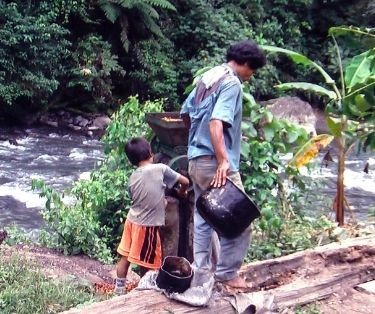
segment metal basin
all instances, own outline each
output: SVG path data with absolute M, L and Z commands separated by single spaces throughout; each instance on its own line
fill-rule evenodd
M 238 186 L 234 184 L 231 180 L 227 179 L 226 184 L 219 188 L 211 187 L 200 195 L 196 204 L 198 212 L 206 221 L 219 235 L 230 239 L 235 238 L 241 234 L 250 224 L 255 219 L 260 216 L 260 212 L 256 204 L 251 200 L 249 196 L 242 191 Z
M 185 258 L 176 256 L 167 256 L 164 260 L 162 266 L 156 279 L 156 282 L 159 288 L 165 289 L 168 293 L 174 292 L 181 293 L 187 290 L 190 286 L 193 275 L 193 272 L 190 263 Z

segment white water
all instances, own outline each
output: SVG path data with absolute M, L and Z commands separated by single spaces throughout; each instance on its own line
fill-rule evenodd
M 27 230 L 38 229 L 43 223 L 39 211 L 45 205 L 45 199 L 39 197 L 39 195 L 31 190 L 31 179 L 42 179 L 49 185 L 60 191 L 71 186 L 72 182 L 79 178 L 80 174 L 89 172 L 94 169 L 98 161 L 103 160 L 102 144 L 97 140 L 91 140 L 76 134 L 58 134 L 47 129 L 31 129 L 26 131 L 25 137 L 16 137 L 17 145 L 10 144 L 9 141 L 0 141 L 0 227 L 15 224 Z M 10 135 L 10 130 L 0 130 L 1 135 Z

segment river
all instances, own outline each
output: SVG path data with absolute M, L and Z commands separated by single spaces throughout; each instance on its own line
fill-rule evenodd
M 56 129 L 39 128 L 37 129 L 28 129 L 22 132 L 22 136 L 18 135 L 15 142 L 11 143 L 7 140 L 0 140 L 0 228 L 14 224 L 30 232 L 40 229 L 43 224 L 39 211 L 44 206 L 45 200 L 39 197 L 37 193 L 31 191 L 31 178 L 41 178 L 48 184 L 61 191 L 67 188 L 83 174 L 93 170 L 99 161 L 103 160 L 103 150 L 100 141 L 88 138 L 77 134 L 67 133 L 57 133 Z M 357 155 L 353 152 L 348 156 L 345 185 L 348 200 L 356 216 L 360 220 L 367 221 L 368 210 L 375 207 L 375 157 L 373 153 L 369 153 Z M 310 192 L 313 195 L 325 195 L 332 199 L 335 192 L 335 184 L 337 163 L 333 162 L 327 167 L 318 167 L 310 176 L 315 180 L 322 180 L 321 188 Z M 0 138 L 4 138 L 14 131 L 0 128 Z M 363 172 L 366 162 L 369 162 L 368 173 Z
M 103 150 L 100 141 L 76 134 L 59 132 L 55 129 L 43 128 L 27 129 L 16 137 L 16 142 L 6 140 L 0 140 L 0 227 L 14 224 L 30 232 L 39 229 L 43 222 L 39 211 L 44 205 L 45 199 L 39 197 L 37 193 L 31 191 L 31 182 L 33 178 L 43 179 L 49 185 L 60 191 L 67 188 L 84 173 L 93 170 L 99 161 L 103 159 Z M 3 139 L 8 136 L 14 131 L 8 129 L 0 129 L 0 133 Z

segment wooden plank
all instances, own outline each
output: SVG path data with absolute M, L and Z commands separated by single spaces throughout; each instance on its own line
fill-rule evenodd
M 175 314 L 198 313 L 233 314 L 235 313 L 228 301 L 222 300 L 215 300 L 210 304 L 210 308 L 204 307 L 194 307 L 169 299 L 159 292 L 151 290 L 135 290 L 128 294 L 123 296 L 118 296 L 108 300 L 91 305 L 82 309 L 73 309 L 63 313 L 68 314 L 73 314 L 77 313 L 84 314 L 114 314 L 127 313 L 150 314 L 169 314 L 173 313 Z
M 355 286 L 359 283 L 366 281 L 375 279 L 375 266 L 374 268 L 367 270 L 363 268 L 355 271 L 333 274 L 327 278 L 323 278 L 319 277 L 315 280 L 300 283 L 296 282 L 281 287 L 272 291 L 277 308 L 284 308 L 292 306 L 308 304 L 313 301 L 320 300 L 326 298 L 332 294 L 339 292 L 344 289 Z

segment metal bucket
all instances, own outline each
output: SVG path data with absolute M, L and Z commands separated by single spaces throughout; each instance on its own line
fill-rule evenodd
M 164 260 L 158 275 L 156 279 L 157 286 L 165 290 L 170 293 L 174 292 L 181 293 L 187 290 L 190 286 L 193 275 L 192 267 L 189 262 L 185 258 L 176 256 L 167 256 Z
M 248 195 L 243 192 L 240 188 L 229 179 L 227 179 L 226 184 L 219 188 L 211 187 L 200 195 L 196 204 L 198 212 L 206 221 L 219 235 L 230 239 L 235 238 L 241 234 L 250 224 L 255 219 L 260 216 L 260 212 L 256 204 L 252 201 Z

